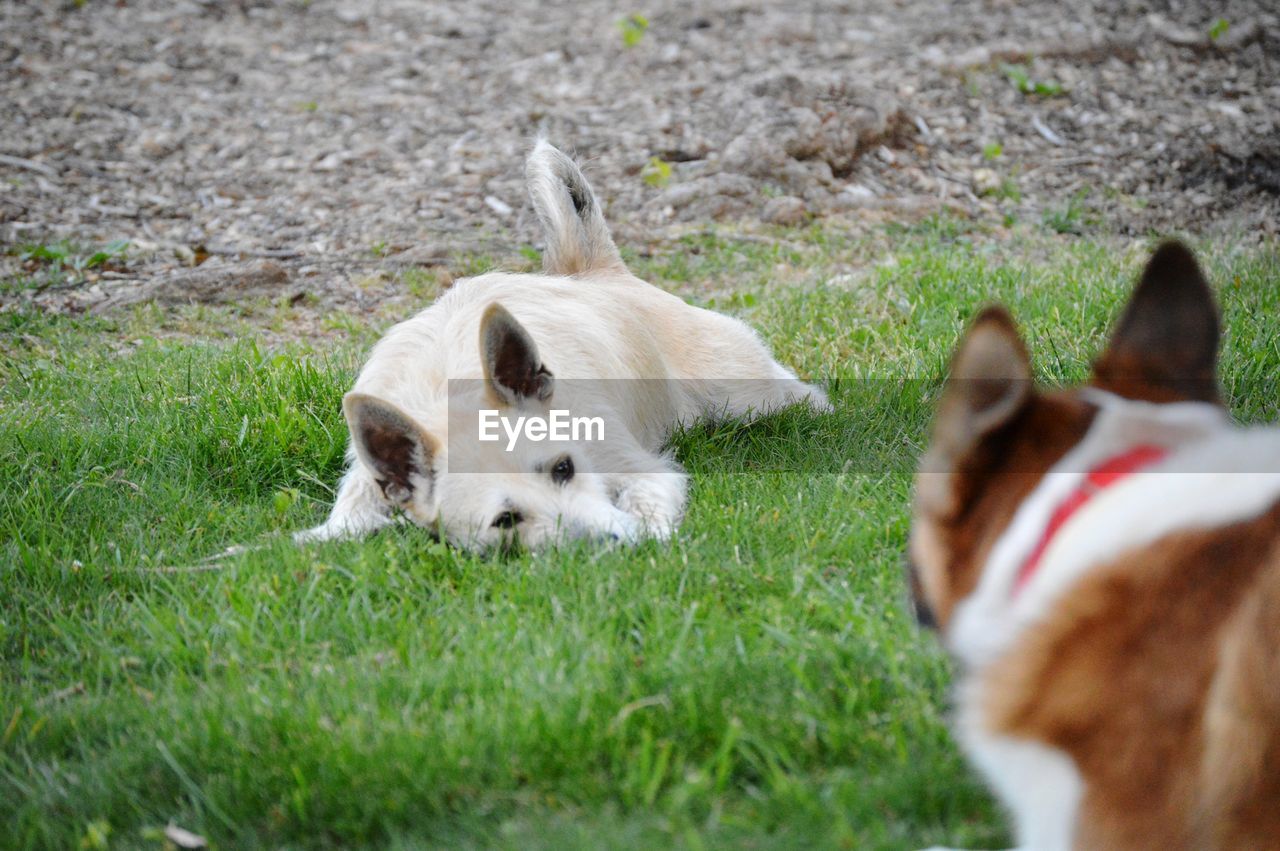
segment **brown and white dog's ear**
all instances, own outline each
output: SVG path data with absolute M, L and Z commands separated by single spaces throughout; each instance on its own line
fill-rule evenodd
M 1157 402 L 1186 401 L 1219 402 L 1216 368 L 1219 339 L 1219 316 L 1213 295 L 1191 251 L 1180 243 L 1171 241 L 1160 246 L 1149 262 L 1104 352 L 1094 365 L 1093 385 L 1128 398 Z
M 546 401 L 551 397 L 554 384 L 553 376 L 541 362 L 533 339 L 509 312 L 498 303 L 493 303 L 486 310 L 480 322 L 480 344 L 482 364 L 487 387 L 500 404 L 514 405 L 526 400 Z
M 439 442 L 424 430 L 411 416 L 390 402 L 366 394 L 351 392 L 343 398 L 343 408 L 358 459 L 372 471 L 386 498 L 393 503 L 404 507 L 418 494 L 430 501 L 434 487 L 433 459 L 439 448 Z
M 988 307 L 977 316 L 957 347 L 934 419 L 930 446 L 922 458 L 916 482 L 917 506 L 935 517 L 947 517 L 958 508 L 954 473 L 969 461 L 985 439 L 1013 421 L 1032 400 L 1034 394 L 1029 356 L 1007 311 L 1001 307 Z
M 970 451 L 984 438 L 1010 422 L 1030 400 L 1032 392 L 1031 367 L 1026 349 L 1008 312 L 1003 307 L 989 307 L 979 314 L 960 343 L 954 356 L 934 425 L 934 447 L 953 459 Z

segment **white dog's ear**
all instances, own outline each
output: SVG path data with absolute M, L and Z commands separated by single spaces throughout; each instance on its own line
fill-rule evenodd
M 410 415 L 391 403 L 366 394 L 351 392 L 344 397 L 343 407 L 359 460 L 374 473 L 377 481 L 387 499 L 392 503 L 403 506 L 419 495 L 429 502 L 434 490 L 434 474 L 432 462 L 439 448 L 439 442 L 424 430 Z
M 486 310 L 480 322 L 480 349 L 485 378 L 489 389 L 502 404 L 513 405 L 525 400 L 546 401 L 552 396 L 554 378 L 541 362 L 533 339 L 509 312 L 498 303 L 493 303 Z

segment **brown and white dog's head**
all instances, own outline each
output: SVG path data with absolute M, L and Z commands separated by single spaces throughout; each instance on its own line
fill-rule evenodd
M 1169 425 L 1163 413 L 1192 408 L 1186 422 L 1213 422 L 1221 413 L 1215 372 L 1220 328 L 1215 302 L 1192 254 L 1178 242 L 1162 244 L 1151 259 L 1086 387 L 1049 391 L 1035 387 L 1029 355 L 1007 310 L 989 307 L 976 318 L 956 350 L 935 417 L 931 442 L 918 471 L 908 562 L 912 598 L 920 622 L 936 626 L 948 637 L 959 606 L 976 592 L 996 543 L 1007 533 L 1023 503 L 1052 469 L 1087 438 L 1119 452 L 1163 429 L 1162 439 L 1177 440 L 1179 424 Z M 1125 407 L 1124 417 L 1113 417 L 1109 411 Z

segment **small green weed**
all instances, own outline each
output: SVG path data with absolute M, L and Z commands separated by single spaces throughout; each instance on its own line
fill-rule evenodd
M 1042 216 L 1042 223 L 1049 229 L 1060 234 L 1083 234 L 1085 225 L 1092 223 L 1086 217 L 1086 209 L 1084 202 L 1088 195 L 1087 191 L 1081 191 L 1072 196 L 1064 206 L 1046 209 Z
M 1007 176 L 1002 179 L 998 189 L 992 194 L 998 199 L 1002 200 L 1019 201 L 1022 197 L 1019 185 L 1013 177 Z
M 51 286 L 75 285 L 83 282 L 88 271 L 122 265 L 129 243 L 123 240 L 114 241 L 95 249 L 82 247 L 65 240 L 51 243 L 22 245 L 13 251 L 29 273 L 35 273 L 32 282 L 38 290 Z
M 999 66 L 1001 71 L 1015 88 L 1024 94 L 1045 97 L 1052 97 L 1062 94 L 1064 90 L 1059 82 L 1052 80 L 1036 80 L 1031 77 L 1028 69 L 1025 65 L 1003 63 Z
M 641 172 L 641 177 L 647 185 L 656 188 L 665 187 L 670 181 L 672 174 L 672 169 L 671 165 L 657 156 L 652 156 Z
M 620 32 L 624 46 L 629 49 L 637 46 L 643 39 L 649 27 L 649 20 L 644 16 L 638 13 L 629 15 L 619 20 L 616 25 Z
M 400 282 L 413 297 L 424 301 L 435 297 L 439 293 L 441 281 L 440 277 L 442 273 L 440 269 L 409 268 L 400 272 L 398 278 Z

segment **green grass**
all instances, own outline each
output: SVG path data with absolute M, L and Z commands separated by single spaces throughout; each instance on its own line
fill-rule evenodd
M 947 219 L 856 238 L 817 228 L 751 241 L 701 234 L 631 263 L 653 282 L 748 318 L 802 374 L 832 380 L 835 415 L 787 412 L 755 425 L 691 430 L 675 442 L 694 479 L 689 514 L 677 541 L 621 551 L 581 549 L 487 561 L 444 548 L 415 529 L 397 529 L 364 542 L 293 548 L 281 535 L 320 520 L 340 469 L 345 433 L 338 405 L 363 352 L 146 339 L 147 313 L 120 321 L 55 319 L 24 312 L 0 313 L 0 845 L 18 848 L 160 848 L 169 821 L 208 836 L 216 847 L 535 848 L 909 848 L 941 843 L 993 848 L 1010 841 L 1004 821 L 945 732 L 950 667 L 933 640 L 908 622 L 899 565 L 907 530 L 910 469 L 923 438 L 936 380 L 965 321 L 983 302 L 1005 300 L 1020 318 L 1044 379 L 1069 381 L 1083 375 L 1146 250 L 1033 234 L 1006 244 Z M 1248 422 L 1276 419 L 1280 258 L 1275 247 L 1203 246 L 1227 319 L 1223 374 L 1235 414 Z M 265 546 L 205 570 L 168 572 L 245 541 Z
M 15 255 L 29 274 L 9 279 L 0 279 L 0 293 L 34 289 L 38 291 L 83 283 L 87 273 L 91 270 L 111 267 L 123 259 L 129 244 L 124 241 L 115 241 L 97 248 L 79 246 L 64 240 L 45 244 L 27 244 L 8 249 L 5 253 Z

